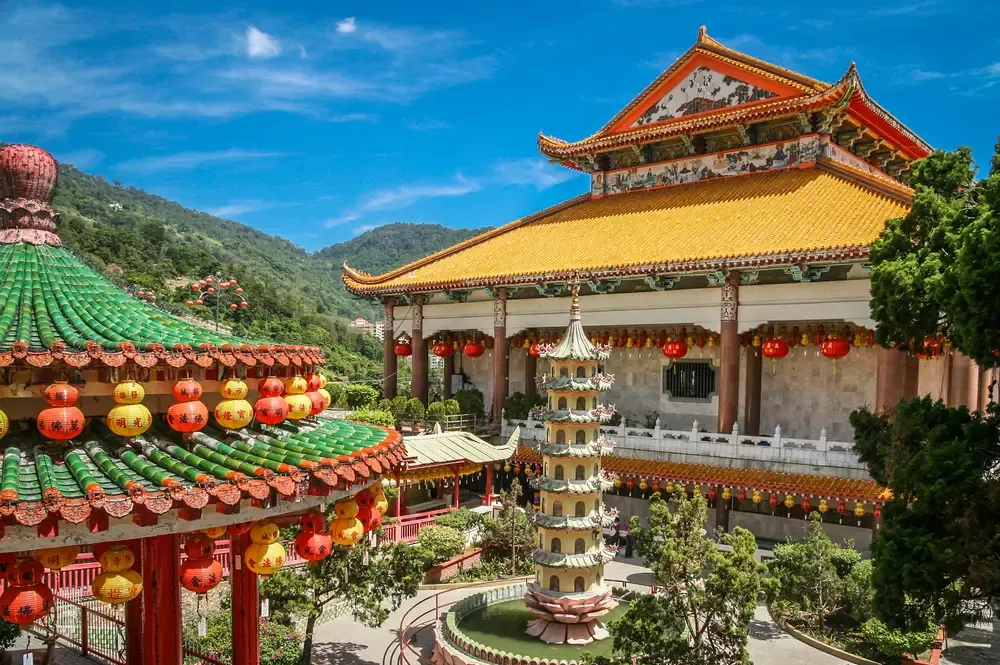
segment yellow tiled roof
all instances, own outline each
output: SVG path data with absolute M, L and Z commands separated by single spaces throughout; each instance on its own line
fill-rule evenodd
M 357 293 L 386 294 L 480 286 L 556 281 L 581 277 L 703 270 L 759 264 L 830 260 L 863 254 L 880 233 L 888 219 L 907 214 L 909 189 L 868 178 L 860 171 L 824 161 L 822 168 L 797 169 L 725 178 L 597 198 L 582 197 L 479 236 L 376 278 L 345 266 L 344 279 L 349 289 Z
M 868 501 L 884 501 L 891 498 L 891 493 L 872 480 L 865 480 L 725 467 L 709 465 L 619 457 L 613 455 L 603 458 L 602 467 L 611 474 L 688 482 L 711 484 L 779 492 Z M 528 463 L 541 462 L 541 455 L 533 448 L 522 446 L 517 449 L 512 459 Z

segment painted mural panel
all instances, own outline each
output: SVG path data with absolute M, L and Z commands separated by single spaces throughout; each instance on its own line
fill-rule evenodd
M 679 184 L 798 166 L 802 164 L 814 162 L 821 151 L 820 138 L 814 134 L 788 141 L 761 146 L 757 146 L 650 165 L 643 165 L 615 171 L 592 174 L 592 194 L 597 196 L 622 193 L 662 186 Z
M 681 82 L 643 113 L 631 126 L 636 127 L 693 114 L 747 103 L 778 96 L 776 94 L 727 75 L 722 74 L 705 66 L 699 66 L 694 70 Z

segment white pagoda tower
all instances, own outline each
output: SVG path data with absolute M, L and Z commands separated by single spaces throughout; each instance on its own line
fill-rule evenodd
M 598 399 L 599 392 L 610 388 L 615 377 L 599 373 L 599 363 L 608 359 L 610 348 L 594 346 L 585 334 L 582 326 L 578 294 L 574 288 L 569 325 L 561 343 L 540 348 L 539 357 L 550 361 L 549 373 L 535 379 L 548 395 L 548 406 L 541 411 L 546 433 L 545 441 L 539 444 L 543 464 L 541 473 L 532 482 L 540 492 L 540 510 L 533 516 L 539 532 L 539 546 L 533 555 L 536 566 L 535 582 L 530 582 L 523 602 L 538 618 L 529 622 L 527 633 L 549 643 L 587 644 L 608 636 L 608 631 L 599 620 L 617 605 L 610 586 L 603 584 L 603 565 L 614 557 L 616 548 L 605 547 L 602 528 L 612 522 L 617 512 L 607 511 L 602 502 L 602 490 L 610 488 L 610 483 L 601 470 L 601 455 L 611 451 L 612 442 L 600 435 L 600 425 L 614 413 L 614 408 L 600 406 Z

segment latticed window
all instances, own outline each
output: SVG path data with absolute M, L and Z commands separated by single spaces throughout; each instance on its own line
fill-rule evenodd
M 586 432 L 583 430 L 578 430 L 576 434 L 576 444 L 586 444 Z
M 712 396 L 716 393 L 716 370 L 708 359 L 679 362 L 674 362 L 671 366 L 663 368 L 663 392 L 667 393 L 673 399 L 695 401 L 710 401 Z

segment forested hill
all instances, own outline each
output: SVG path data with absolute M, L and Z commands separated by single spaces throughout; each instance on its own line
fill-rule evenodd
M 359 378 L 379 375 L 382 347 L 372 338 L 349 331 L 346 320 L 358 316 L 374 318 L 379 308 L 346 292 L 340 277 L 343 260 L 367 272 L 381 273 L 468 238 L 476 232 L 433 225 L 395 224 L 371 230 L 353 239 L 311 254 L 286 240 L 266 234 L 245 225 L 185 208 L 177 203 L 119 183 L 88 175 L 69 165 L 61 165 L 53 205 L 62 215 L 61 235 L 63 242 L 111 279 L 124 286 L 132 284 L 153 290 L 165 309 L 208 317 L 204 308 L 184 309 L 183 302 L 190 297 L 190 282 L 218 271 L 241 282 L 251 307 L 225 313 L 226 321 L 237 333 L 284 342 L 320 345 L 326 349 L 332 372 Z

